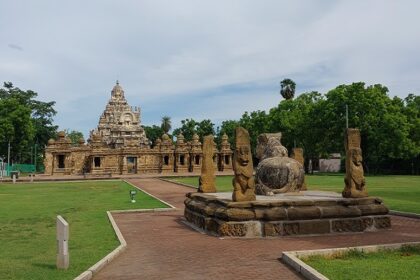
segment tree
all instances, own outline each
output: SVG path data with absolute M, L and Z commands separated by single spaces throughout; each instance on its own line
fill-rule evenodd
M 348 105 L 349 111 L 349 127 L 360 128 L 361 134 L 365 169 L 367 172 L 372 171 L 375 173 L 379 170 L 381 165 L 387 161 L 395 162 L 396 159 L 407 159 L 412 155 L 411 152 L 415 148 L 415 144 L 410 138 L 410 126 L 406 116 L 403 112 L 403 102 L 398 98 L 390 99 L 387 94 L 389 89 L 379 84 L 366 87 L 364 83 L 360 82 L 349 85 L 341 85 L 330 91 L 326 94 L 326 98 L 319 116 L 323 123 L 324 128 L 324 138 L 319 140 L 329 152 L 338 151 L 344 152 L 343 142 L 345 127 L 345 106 Z
M 155 144 L 157 139 L 161 137 L 164 133 L 163 129 L 160 127 L 156 125 L 151 125 L 153 126 L 143 126 L 144 129 L 147 137 L 153 144 L 153 145 Z
M 66 134 L 67 136 L 71 141 L 73 145 L 77 145 L 79 143 L 80 139 L 84 139 L 83 133 L 75 130 L 72 130 L 66 129 Z
M 198 122 L 192 119 L 184 119 L 186 120 L 181 120 L 181 127 L 178 128 L 173 131 L 173 133 L 176 137 L 177 136 L 181 133 L 182 133 L 186 141 L 191 141 L 194 134 L 196 133 Z
M 29 162 L 31 158 L 31 153 L 32 147 L 36 145 L 40 149 L 37 149 L 38 154 L 34 156 L 38 158 L 42 155 L 44 148 L 48 140 L 56 135 L 57 126 L 53 125 L 53 117 L 56 113 L 53 107 L 56 102 L 44 102 L 36 100 L 37 93 L 31 90 L 23 91 L 9 82 L 5 82 L 3 88 L 0 89 L 0 119 L 2 120 L 0 126 L 0 154 L 7 154 L 7 142 L 10 141 L 12 149 L 12 158 L 14 161 Z
M 293 80 L 289 79 L 285 79 L 280 82 L 281 88 L 280 92 L 284 99 L 285 98 L 287 100 L 291 99 L 294 97 L 296 84 L 295 83 Z
M 161 124 L 161 128 L 164 132 L 164 133 L 168 134 L 169 130 L 170 132 L 171 126 L 171 118 L 168 116 L 164 116 L 163 118 L 162 116 Z
M 196 124 L 196 131 L 200 138 L 200 141 L 203 141 L 204 137 L 204 136 L 211 135 L 215 135 L 214 125 L 211 121 L 210 119 L 206 119 Z

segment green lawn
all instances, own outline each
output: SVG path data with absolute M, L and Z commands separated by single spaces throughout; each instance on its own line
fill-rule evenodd
M 326 258 L 322 256 L 312 256 L 301 260 L 314 268 L 327 277 L 332 280 L 347 280 L 392 279 L 419 279 L 420 265 L 420 246 L 411 246 L 409 247 L 404 247 L 399 250 L 385 250 L 373 253 L 366 253 L 355 251 L 350 251 L 344 255 L 331 258 Z
M 137 203 L 131 203 L 128 194 L 133 187 L 123 181 L 91 181 L 87 182 L 15 184 L 0 184 L 0 279 L 72 279 L 91 266 L 117 247 L 119 243 L 109 222 L 106 212 L 108 210 L 146 208 L 162 208 L 167 206 L 155 199 L 141 192 L 136 195 Z M 67 271 L 63 271 L 55 269 L 56 253 L 56 230 L 55 221 L 57 215 L 61 215 L 69 222 L 70 230 L 69 250 L 70 254 L 70 267 Z
M 393 210 L 408 212 L 420 213 L 420 176 L 391 176 L 366 176 L 367 188 L 368 191 L 371 196 L 378 196 L 384 199 L 386 205 Z M 306 181 L 308 186 L 308 190 L 321 190 L 341 192 L 344 187 L 344 174 L 329 174 L 327 175 L 306 175 Z M 218 176 L 216 179 L 216 184 L 217 190 L 222 192 L 227 191 L 232 191 L 232 176 Z M 181 178 L 172 178 L 171 180 L 188 184 L 195 186 L 198 186 L 198 177 L 183 177 Z

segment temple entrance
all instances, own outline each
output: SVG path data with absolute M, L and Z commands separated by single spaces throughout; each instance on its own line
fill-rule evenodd
M 129 173 L 133 173 L 131 174 L 137 173 L 137 157 L 127 157 L 127 172 Z
M 65 168 L 65 155 L 58 155 L 58 168 Z

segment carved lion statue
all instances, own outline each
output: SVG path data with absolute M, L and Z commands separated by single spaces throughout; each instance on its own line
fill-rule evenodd
M 260 195 L 273 195 L 277 193 L 293 192 L 298 191 L 302 188 L 304 181 L 304 170 L 302 165 L 297 161 L 287 156 L 288 154 L 287 150 L 281 143 L 281 133 L 276 134 L 265 134 L 264 138 L 260 135 L 258 138 L 259 142 L 257 148 L 264 151 L 259 155 L 261 160 L 256 169 L 256 193 Z M 264 139 L 267 138 L 262 144 L 259 139 Z

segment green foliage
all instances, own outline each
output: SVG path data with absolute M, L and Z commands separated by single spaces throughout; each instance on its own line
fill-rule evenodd
M 294 81 L 293 80 L 286 78 L 288 79 L 285 79 L 280 82 L 281 88 L 280 92 L 284 99 L 285 98 L 287 100 L 293 99 L 295 92 L 296 85 Z
M 209 119 L 206 119 L 199 122 L 193 119 L 186 119 L 181 121 L 181 127 L 178 128 L 173 131 L 173 134 L 176 136 L 182 133 L 185 138 L 186 141 L 191 141 L 194 134 L 196 133 L 200 137 L 200 141 L 203 141 L 204 136 L 209 135 L 213 135 L 215 134 L 214 125 Z
M 355 250 L 352 250 L 347 253 L 333 257 L 313 256 L 305 258 L 302 260 L 330 279 L 406 279 L 417 279 L 420 259 L 420 246 L 407 246 L 397 250 L 381 250 L 377 252 L 367 253 Z
M 67 137 L 71 140 L 72 144 L 74 145 L 78 144 L 80 139 L 84 139 L 83 133 L 75 130 L 71 130 L 71 131 L 67 129 L 66 132 Z
M 53 125 L 53 116 L 57 113 L 53 108 L 56 102 L 43 102 L 36 100 L 37 93 L 31 90 L 24 91 L 14 86 L 9 82 L 5 82 L 3 88 L 0 88 L 0 156 L 6 157 L 7 153 L 7 147 L 9 140 L 11 143 L 11 160 L 23 163 L 31 161 L 31 150 L 37 143 L 38 150 L 36 157 L 39 158 L 43 151 L 44 147 L 49 139 L 55 136 L 57 127 Z
M 171 127 L 171 118 L 168 116 L 164 116 L 163 118 L 162 116 L 161 124 L 161 128 L 166 134 L 170 131 Z
M 131 203 L 128 192 L 132 187 L 123 181 L 90 181 L 90 182 L 15 184 L 0 184 L 0 242 L 1 246 L 0 255 L 0 279 L 73 279 L 113 250 L 119 245 L 106 213 L 107 210 L 116 210 L 146 208 L 164 208 L 166 205 L 142 192 L 138 192 L 136 199 L 137 203 Z M 56 235 L 55 220 L 57 215 L 61 215 L 69 222 L 70 236 L 69 244 L 70 260 L 70 266 L 68 270 L 57 270 L 55 265 L 56 251 Z
M 379 84 L 366 87 L 364 83 L 360 82 L 347 85 L 341 85 L 331 90 L 326 95 L 316 92 L 303 93 L 294 99 L 282 100 L 278 105 L 267 112 L 263 111 L 245 112 L 238 121 L 230 120 L 223 122 L 219 134 L 227 133 L 233 145 L 234 128 L 239 125 L 247 129 L 250 134 L 252 149 L 255 150 L 258 134 L 268 132 L 282 132 L 282 143 L 290 150 L 295 146 L 303 148 L 306 162 L 338 152 L 344 155 L 344 134 L 346 125 L 345 112 L 346 104 L 349 109 L 349 127 L 359 128 L 361 132 L 365 172 L 370 173 L 377 173 L 382 170 L 388 170 L 392 172 L 404 165 L 406 173 L 418 174 L 420 170 L 420 97 L 411 94 L 403 100 L 397 97 L 389 98 L 387 88 Z
M 143 126 L 144 129 L 147 137 L 153 144 L 155 144 L 157 139 L 161 137 L 164 133 L 163 129 L 160 127 L 156 125 L 151 125 L 153 126 Z

